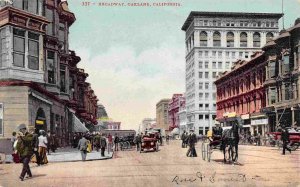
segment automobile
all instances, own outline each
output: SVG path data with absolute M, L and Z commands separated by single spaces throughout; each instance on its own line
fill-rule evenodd
M 157 137 L 156 139 L 157 135 L 155 135 L 159 132 L 151 131 L 153 132 L 148 132 L 147 134 L 143 136 L 142 141 L 141 147 L 140 149 L 140 153 L 146 151 L 146 150 L 148 151 L 149 150 L 158 151 L 159 147 Z

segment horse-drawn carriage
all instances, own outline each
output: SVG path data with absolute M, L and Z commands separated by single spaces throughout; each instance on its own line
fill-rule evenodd
M 148 132 L 147 134 L 142 137 L 142 141 L 140 149 L 140 153 L 146 150 L 150 150 L 152 149 L 154 151 L 158 151 L 159 147 L 159 140 L 157 138 L 157 133 L 158 133 L 160 132 L 153 131 L 152 132 Z
M 239 133 L 239 129 L 240 127 L 238 122 L 234 122 L 236 123 L 232 123 L 232 125 L 231 129 L 225 129 L 225 130 L 218 133 L 214 133 L 212 131 L 208 131 L 207 135 L 204 139 L 202 143 L 201 150 L 202 148 L 202 159 L 207 161 L 210 162 L 212 153 L 216 150 L 220 150 L 223 151 L 224 157 L 224 162 L 229 161 L 236 162 L 238 158 L 238 153 Z

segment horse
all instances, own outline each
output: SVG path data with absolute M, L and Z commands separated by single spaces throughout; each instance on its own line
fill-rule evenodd
M 221 145 L 221 150 L 223 150 L 224 158 L 224 163 L 226 163 L 226 147 L 229 146 L 228 152 L 229 156 L 232 160 L 232 161 L 236 161 L 236 160 L 238 157 L 238 151 L 239 137 L 239 133 L 240 125 L 239 127 L 238 123 L 233 123 L 232 128 L 230 129 L 225 129 L 222 134 Z

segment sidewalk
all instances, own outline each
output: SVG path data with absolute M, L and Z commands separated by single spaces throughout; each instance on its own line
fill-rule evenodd
M 58 149 L 55 153 L 51 152 L 50 151 L 50 155 L 47 155 L 48 161 L 51 162 L 67 162 L 82 161 L 81 156 L 81 154 L 79 150 L 75 148 L 73 148 L 67 147 L 69 148 L 64 148 Z M 100 151 L 98 152 L 94 150 L 91 153 L 87 153 L 86 161 L 96 160 L 100 160 L 111 159 L 113 156 L 113 152 L 107 153 L 109 152 L 105 151 L 105 157 L 102 157 Z

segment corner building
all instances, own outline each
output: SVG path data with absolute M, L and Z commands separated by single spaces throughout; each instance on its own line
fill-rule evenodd
M 266 13 L 249 13 L 227 12 L 191 12 L 182 27 L 186 34 L 185 47 L 186 45 L 186 99 L 187 129 L 194 129 L 197 135 L 206 133 L 214 125 L 216 116 L 216 88 L 213 82 L 218 75 L 223 72 L 231 69 L 232 63 L 238 59 L 246 60 L 263 46 L 268 41 L 278 34 L 278 21 L 282 16 L 282 14 Z
M 57 135 L 60 145 L 64 146 L 70 142 L 74 130 L 74 118 L 77 117 L 86 124 L 96 124 L 97 100 L 98 100 L 90 86 L 85 80 L 88 75 L 83 69 L 78 69 L 77 66 L 81 59 L 77 56 L 75 52 L 69 49 L 69 28 L 76 20 L 75 15 L 69 10 L 67 1 L 55 0 L 14 0 L 12 4 L 5 1 L 0 1 L 0 93 L 0 139 L 10 138 L 12 133 L 20 123 L 24 123 L 29 129 L 44 130 L 49 130 Z

